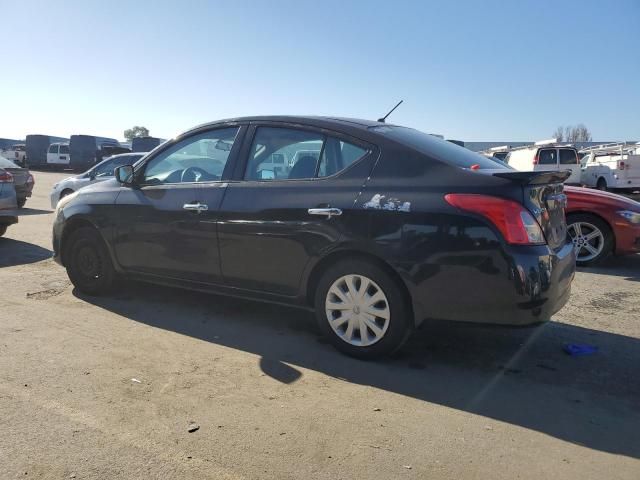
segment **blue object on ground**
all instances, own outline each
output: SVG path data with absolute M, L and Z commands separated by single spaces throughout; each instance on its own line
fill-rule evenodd
M 564 352 L 572 356 L 577 356 L 590 355 L 595 353 L 598 351 L 598 347 L 596 346 L 585 344 L 565 344 L 563 348 Z

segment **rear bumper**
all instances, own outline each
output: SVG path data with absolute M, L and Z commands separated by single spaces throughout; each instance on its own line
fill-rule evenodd
M 575 254 L 571 245 L 567 244 L 556 252 L 545 246 L 509 246 L 490 251 L 459 253 L 455 259 L 447 257 L 447 263 L 427 266 L 433 275 L 410 287 L 417 324 L 427 318 L 479 323 L 522 326 L 546 322 L 565 305 L 569 298 L 575 271 Z

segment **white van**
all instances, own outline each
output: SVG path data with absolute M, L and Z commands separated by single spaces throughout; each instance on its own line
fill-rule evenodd
M 67 143 L 52 143 L 49 147 L 47 151 L 47 156 L 46 161 L 47 165 L 64 167 L 68 166 L 70 161 L 69 144 Z
M 570 145 L 558 145 L 555 139 L 537 142 L 534 145 L 514 148 L 510 151 L 505 160 L 509 165 L 517 170 L 524 171 L 560 171 L 571 170 L 571 176 L 564 182 L 568 184 L 581 185 L 581 167 L 577 150 Z
M 632 143 L 615 143 L 595 146 L 583 149 L 579 152 L 584 155 L 582 159 L 582 182 L 589 187 L 595 187 L 601 190 L 635 190 L 640 189 L 640 144 Z

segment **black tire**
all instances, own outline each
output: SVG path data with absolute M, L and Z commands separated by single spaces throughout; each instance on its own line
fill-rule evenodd
M 596 186 L 597 189 L 603 191 L 607 191 L 608 189 L 607 183 L 605 179 L 601 177 L 601 178 L 598 179 Z
M 398 350 L 405 342 L 413 330 L 414 323 L 408 301 L 404 292 L 395 280 L 386 272 L 375 264 L 362 259 L 350 259 L 340 261 L 327 269 L 319 281 L 314 301 L 314 305 L 319 328 L 336 349 L 350 356 L 362 359 L 373 359 L 389 355 Z M 361 276 L 374 282 L 384 295 L 388 304 L 389 316 L 387 325 L 382 318 L 375 318 L 373 322 L 381 322 L 386 325 L 386 330 L 379 340 L 369 346 L 357 346 L 342 339 L 330 325 L 325 306 L 325 302 L 328 298 L 330 288 L 340 279 L 347 275 Z M 374 331 L 366 328 L 365 336 L 371 334 L 375 337 Z M 353 309 L 354 315 L 361 313 Z M 360 329 L 357 336 L 361 338 Z
M 114 288 L 116 274 L 110 256 L 104 243 L 98 232 L 92 227 L 82 227 L 72 232 L 64 245 L 64 261 L 69 278 L 75 287 L 82 292 L 91 295 L 98 295 L 110 292 Z
M 1 237 L 6 233 L 8 226 L 6 225 L 0 225 L 0 237 Z
M 59 201 L 64 197 L 70 194 L 74 193 L 75 192 L 71 189 L 66 189 L 61 192 L 61 193 L 58 200 Z
M 592 258 L 583 257 L 584 259 L 577 258 L 577 265 L 582 266 L 592 266 L 597 264 L 603 260 L 613 252 L 615 240 L 613 232 L 609 225 L 599 217 L 589 214 L 571 214 L 567 216 L 567 224 L 569 233 L 573 241 L 576 230 L 571 226 L 580 223 L 590 225 L 601 232 L 603 238 L 601 251 L 597 255 Z M 583 250 L 576 253 L 580 255 Z
M 22 198 L 17 201 L 17 204 L 18 208 L 23 208 L 25 206 L 26 202 L 26 198 Z

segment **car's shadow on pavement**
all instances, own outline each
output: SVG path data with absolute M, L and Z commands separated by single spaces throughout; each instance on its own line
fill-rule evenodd
M 50 214 L 54 212 L 51 210 L 36 209 L 32 208 L 25 207 L 16 210 L 18 216 L 30 216 L 35 215 Z
M 52 257 L 52 251 L 34 244 L 28 243 L 23 241 L 0 237 L 0 267 L 5 267 L 35 263 Z
M 606 259 L 600 264 L 596 266 L 579 268 L 579 271 L 604 275 L 610 275 L 624 277 L 628 280 L 633 281 L 640 282 L 640 254 L 634 254 L 636 255 L 620 256 L 612 256 Z
M 365 385 L 508 423 L 601 451 L 640 458 L 640 383 L 638 372 L 640 361 L 640 340 L 616 334 L 553 322 L 538 328 L 501 328 L 439 322 L 430 323 L 417 331 L 401 353 L 390 359 L 376 362 L 359 361 L 345 356 L 332 349 L 319 334 L 311 314 L 294 309 L 160 287 L 130 283 L 121 292 L 108 297 L 89 297 L 74 291 L 76 296 L 93 304 L 138 322 L 260 356 L 258 368 L 275 379 L 293 385 L 304 374 L 299 368 L 311 369 L 353 384 Z M 598 347 L 599 351 L 592 356 L 572 357 L 563 352 L 564 343 L 587 343 Z

